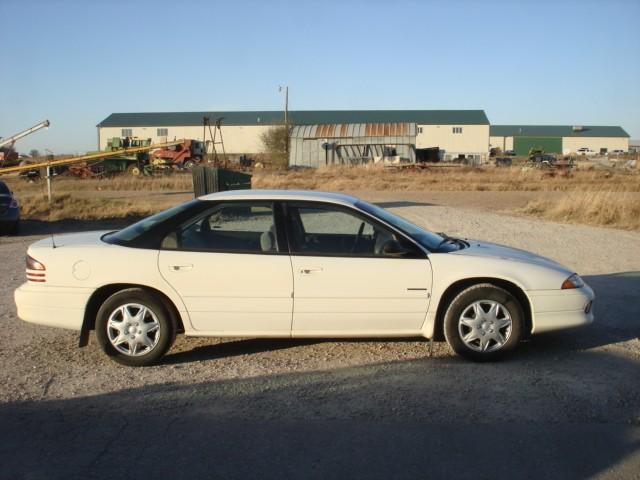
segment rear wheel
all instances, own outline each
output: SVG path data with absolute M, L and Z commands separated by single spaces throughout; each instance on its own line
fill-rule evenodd
M 139 166 L 134 164 L 135 165 L 130 165 L 127 169 L 127 173 L 130 175 L 134 176 L 138 176 L 141 174 L 141 170 Z
M 516 347 L 522 338 L 524 330 L 524 316 L 522 307 L 518 301 L 511 293 L 504 289 L 488 283 L 483 283 L 466 288 L 455 297 L 447 309 L 444 322 L 444 329 L 446 340 L 454 351 L 460 355 L 475 361 L 487 361 L 496 360 Z
M 169 350 L 175 338 L 176 329 L 170 316 L 163 304 L 153 295 L 144 289 L 134 288 L 120 291 L 111 296 L 103 303 L 98 312 L 95 326 L 97 340 L 105 353 L 119 363 L 130 366 L 145 366 L 155 363 Z

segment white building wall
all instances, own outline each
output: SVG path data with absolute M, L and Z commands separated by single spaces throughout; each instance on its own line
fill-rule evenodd
M 514 137 L 512 136 L 508 136 L 510 137 L 505 137 L 505 150 L 514 150 Z
M 487 155 L 489 150 L 489 125 L 418 125 L 418 132 L 416 138 L 416 148 L 438 147 L 450 155 Z M 261 138 L 262 133 L 268 131 L 273 126 L 226 126 L 221 127 L 226 153 L 241 154 L 261 153 L 263 149 Z M 203 134 L 203 126 L 175 126 L 163 127 L 150 126 L 146 127 L 123 127 L 131 129 L 133 137 L 144 139 L 151 138 L 152 143 L 158 143 L 182 138 L 202 140 Z M 99 149 L 104 150 L 109 139 L 113 137 L 122 137 L 122 127 L 99 127 Z M 167 128 L 167 136 L 157 136 L 157 128 Z M 453 127 L 462 128 L 462 133 L 453 133 Z M 208 129 L 206 139 L 210 139 Z M 505 146 L 507 150 L 513 147 Z
M 489 125 L 418 125 L 418 131 L 416 139 L 416 148 L 421 148 L 438 147 L 447 154 L 457 155 L 462 154 L 487 155 L 489 150 Z M 454 127 L 463 129 L 461 133 L 453 133 Z
M 244 154 L 259 153 L 263 151 L 261 135 L 272 127 L 267 125 L 261 126 L 228 126 L 222 125 L 221 130 L 226 152 L 232 154 Z M 144 139 L 151 138 L 153 144 L 178 139 L 186 139 L 203 140 L 203 126 L 170 126 L 169 127 L 123 127 L 132 129 L 132 136 Z M 110 138 L 117 137 L 122 138 L 122 127 L 99 127 L 99 149 L 104 151 Z M 167 136 L 157 136 L 157 128 L 164 128 L 168 129 Z M 211 139 L 207 128 L 206 137 L 207 141 Z M 216 141 L 220 140 L 220 132 L 217 133 Z M 221 145 L 216 145 L 216 150 L 221 151 Z M 210 132 L 215 133 L 213 125 Z
M 490 136 L 489 140 L 490 148 L 498 148 L 502 150 L 503 152 L 505 149 L 505 137 L 503 136 Z
M 503 151 L 509 150 L 513 150 L 513 146 L 514 142 L 512 136 L 490 136 L 490 148 L 499 148 Z
M 562 142 L 563 153 L 565 154 L 576 153 L 579 148 L 585 147 L 589 148 L 599 154 L 601 148 L 606 148 L 608 152 L 619 149 L 627 152 L 629 148 L 629 138 L 625 137 L 563 137 Z

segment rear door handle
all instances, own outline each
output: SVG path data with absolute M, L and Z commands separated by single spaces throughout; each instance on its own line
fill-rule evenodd
M 308 267 L 306 268 L 302 268 L 300 269 L 300 273 L 303 275 L 309 275 L 321 272 L 323 269 L 320 267 Z
M 169 266 L 172 271 L 185 271 L 190 270 L 193 268 L 193 264 L 188 264 L 184 265 L 171 265 Z

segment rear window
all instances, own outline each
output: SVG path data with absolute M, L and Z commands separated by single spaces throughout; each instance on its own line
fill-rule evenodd
M 8 187 L 4 182 L 0 181 L 0 194 L 4 194 L 8 195 L 11 193 L 9 188 Z
M 192 200 L 163 211 L 139 221 L 121 230 L 105 235 L 102 240 L 111 243 L 125 245 L 133 242 L 154 228 L 166 222 L 170 222 L 173 218 L 178 217 L 183 213 L 191 209 L 202 202 L 198 200 Z

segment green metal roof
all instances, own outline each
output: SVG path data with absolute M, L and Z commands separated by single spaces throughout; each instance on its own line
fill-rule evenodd
M 490 136 L 521 137 L 630 137 L 622 127 L 616 126 L 581 126 L 581 130 L 575 131 L 573 126 L 555 126 L 533 125 L 490 125 Z
M 421 125 L 490 125 L 484 110 L 333 110 L 331 111 L 289 111 L 290 123 L 296 125 L 362 123 L 415 123 Z M 222 125 L 267 125 L 280 124 L 284 122 L 284 115 L 282 111 L 236 111 L 234 112 L 163 112 L 141 113 L 113 113 L 96 126 L 101 127 L 126 127 L 149 126 L 153 127 L 184 126 L 201 126 L 206 115 L 212 122 L 219 118 L 223 118 Z

